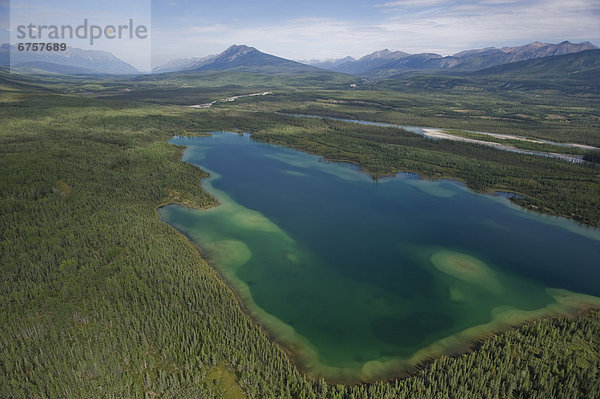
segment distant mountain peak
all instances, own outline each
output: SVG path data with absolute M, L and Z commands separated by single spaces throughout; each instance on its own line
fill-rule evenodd
M 230 47 L 226 49 L 223 53 L 229 53 L 233 52 L 242 53 L 247 53 L 251 51 L 257 51 L 257 49 L 256 48 L 245 45 L 231 45 Z
M 356 61 L 356 59 L 350 56 L 347 56 L 343 58 L 336 58 L 338 59 L 333 58 L 322 60 L 318 59 L 306 60 L 298 61 L 308 65 L 309 65 L 328 70 L 335 68 L 345 63 L 351 63 Z
M 185 70 L 188 71 L 214 71 L 235 70 L 239 71 L 260 73 L 265 72 L 278 73 L 295 72 L 300 73 L 317 71 L 317 68 L 262 52 L 253 47 L 245 45 L 232 45 L 221 53 L 208 59 L 204 60 L 199 64 Z
M 447 57 L 432 53 L 410 54 L 385 48 L 364 56 L 357 60 L 349 56 L 345 58 L 296 62 L 262 52 L 256 48 L 241 44 L 232 45 L 218 55 L 201 58 L 174 60 L 154 70 L 158 72 L 234 70 L 256 72 L 267 72 L 294 71 L 308 72 L 312 66 L 338 72 L 356 75 L 381 78 L 410 71 L 444 71 L 448 70 L 459 71 L 475 71 L 493 66 L 531 59 L 567 54 L 599 48 L 588 42 L 576 43 L 565 41 L 558 44 L 553 44 L 537 41 L 521 46 L 497 48 L 491 47 L 463 51 Z
M 244 45 L 232 45 L 220 54 L 219 56 L 228 56 L 237 55 L 239 56 L 251 53 L 252 52 L 257 52 L 259 51 L 255 48 Z
M 239 45 L 236 44 L 232 45 L 224 51 L 226 52 L 232 50 L 257 50 L 253 47 L 252 47 L 245 45 Z
M 385 49 L 377 51 L 371 54 L 372 55 L 378 57 L 384 56 L 392 53 L 390 49 L 385 48 Z
M 382 59 L 395 59 L 404 57 L 410 54 L 400 51 L 395 51 L 393 52 L 387 48 L 382 50 L 376 51 L 361 58 L 359 61 L 364 61 Z
M 108 74 L 139 74 L 140 72 L 131 65 L 125 62 L 109 52 L 101 50 L 87 50 L 69 47 L 66 51 L 62 52 L 38 51 L 40 52 L 22 52 L 16 51 L 16 48 L 8 43 L 5 43 L 0 46 L 0 59 L 3 64 L 8 65 L 9 60 L 12 67 L 36 68 L 43 71 L 55 73 L 76 74 L 99 74 L 103 75 Z
M 542 47 L 548 45 L 547 43 L 539 42 L 540 41 L 536 41 L 529 44 L 529 45 L 533 47 Z M 571 42 L 565 41 L 560 44 L 566 43 L 570 43 Z
M 491 47 L 461 51 L 451 56 L 444 57 L 440 55 L 431 53 L 409 54 L 399 51 L 393 52 L 388 49 L 380 50 L 367 55 L 356 61 L 350 61 L 342 63 L 329 63 L 313 64 L 335 71 L 366 77 L 384 78 L 389 76 L 418 71 L 475 71 L 494 66 L 532 59 L 570 54 L 599 48 L 589 42 L 573 43 L 569 41 L 564 41 L 558 44 L 545 43 L 537 41 L 525 45 L 499 48 Z
M 212 55 L 211 56 L 176 59 L 170 61 L 157 67 L 153 68 L 152 73 L 165 73 L 181 71 L 192 69 L 196 67 L 200 66 L 205 63 L 217 56 Z

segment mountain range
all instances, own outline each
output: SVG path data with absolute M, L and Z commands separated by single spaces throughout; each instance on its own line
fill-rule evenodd
M 116 74 L 137 74 L 141 73 L 137 69 L 108 52 L 96 50 L 86 50 L 75 48 L 67 48 L 65 52 L 31 51 L 20 51 L 12 45 L 6 44 L 0 45 L 0 65 L 9 66 L 26 71 L 42 71 L 63 74 L 86 74 L 93 75 Z
M 357 60 L 345 58 L 338 60 L 331 60 L 324 62 L 313 62 L 312 65 L 337 72 L 372 78 L 383 78 L 408 72 L 423 71 L 452 71 L 469 72 L 484 69 L 490 67 L 532 59 L 576 53 L 587 50 L 599 49 L 594 45 L 588 42 L 578 43 L 572 43 L 567 40 L 558 44 L 554 44 L 535 42 L 523 46 L 496 48 L 491 47 L 479 49 L 463 51 L 450 56 L 443 56 L 432 53 L 410 54 L 400 51 L 393 52 L 387 49 L 381 50 L 365 56 Z
M 596 93 L 600 92 L 600 49 L 593 49 L 569 54 L 537 58 L 498 65 L 462 75 L 476 80 L 480 78 L 491 79 L 497 82 L 507 82 L 511 85 L 521 85 L 524 89 L 533 88 L 531 86 L 553 88 L 562 84 L 562 89 L 568 91 L 575 92 Z
M 234 45 L 217 55 L 174 60 L 152 70 L 154 74 L 204 72 L 209 71 L 229 71 L 265 74 L 306 74 L 323 72 L 324 70 L 376 80 L 413 73 L 458 74 L 468 74 L 504 65 L 510 65 L 529 60 L 543 60 L 534 67 L 523 66 L 519 67 L 544 69 L 543 64 L 553 57 L 584 52 L 599 49 L 589 42 L 575 43 L 566 41 L 556 44 L 535 42 L 519 47 L 487 48 L 462 51 L 450 56 L 443 56 L 432 53 L 411 54 L 400 51 L 380 50 L 365 56 L 357 60 L 351 57 L 321 61 L 316 60 L 308 61 L 311 65 L 263 53 L 255 48 L 243 45 Z M 18 52 L 12 45 L 4 44 L 0 48 L 0 65 L 10 65 L 26 72 L 37 72 L 41 71 L 63 74 L 141 74 L 134 67 L 105 51 L 85 50 L 70 47 L 64 52 Z M 586 57 L 585 66 L 594 64 L 588 58 L 597 56 L 597 52 L 592 52 Z M 513 69 L 501 69 L 502 73 L 518 73 Z M 563 62 L 559 65 L 567 71 L 570 67 Z M 557 68 L 560 63 L 553 63 L 553 68 Z
M 600 94 L 600 49 L 594 49 L 569 54 L 536 58 L 498 65 L 471 72 L 426 72 L 394 75 L 387 79 L 381 79 L 372 82 L 377 87 L 404 91 L 425 90 L 429 91 L 444 90 L 477 91 L 538 91 L 539 93 L 570 94 L 589 96 L 596 96 Z

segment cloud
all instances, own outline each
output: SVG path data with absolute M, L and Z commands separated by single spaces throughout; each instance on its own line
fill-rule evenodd
M 153 27 L 153 40 L 156 56 L 166 62 L 171 58 L 201 56 L 219 53 L 232 44 L 247 44 L 269 53 L 292 59 L 335 58 L 349 55 L 357 57 L 385 48 L 413 53 L 433 52 L 445 55 L 468 49 L 492 46 L 516 46 L 534 41 L 559 42 L 564 40 L 579 41 L 590 41 L 600 45 L 600 2 L 581 0 L 527 0 L 523 1 L 507 0 L 485 0 L 468 2 L 443 0 L 426 0 L 422 1 L 404 0 L 380 4 L 379 18 L 366 21 L 361 18 L 352 19 L 309 17 L 284 20 L 272 20 L 262 23 L 238 23 L 233 20 L 199 25 L 197 19 L 181 19 L 169 25 L 182 28 Z M 436 4 L 440 6 L 410 9 L 401 8 L 418 4 Z
M 523 1 L 521 0 L 483 0 L 478 2 L 480 3 L 478 4 L 485 5 L 512 5 L 518 3 L 523 3 Z
M 448 4 L 450 2 L 447 0 L 400 0 L 398 1 L 388 2 L 381 4 L 376 4 L 375 7 L 380 8 L 422 8 L 435 6 L 439 6 L 444 4 Z
M 556 41 L 569 39 L 598 41 L 600 39 L 599 6 L 592 2 L 580 0 L 552 0 L 542 1 L 532 0 L 515 3 L 509 0 L 502 0 L 503 4 L 511 2 L 511 7 L 502 7 L 499 0 L 488 0 L 468 3 L 456 3 L 439 12 L 426 15 L 412 15 L 399 12 L 380 24 L 383 30 L 389 32 L 403 33 L 410 43 L 429 47 L 436 46 L 446 53 L 462 49 L 470 48 L 478 44 L 498 45 L 504 42 L 510 42 L 516 44 L 536 40 Z
M 10 26 L 14 29 L 19 25 L 34 24 L 33 30 L 37 30 L 36 25 L 69 25 L 75 27 L 81 25 L 85 19 L 88 19 L 88 25 L 100 25 L 101 26 L 126 24 L 131 17 L 136 26 L 143 25 L 151 27 L 151 9 L 147 0 L 99 0 L 82 2 L 86 6 L 76 6 L 80 0 L 66 0 L 59 3 L 53 4 L 44 0 L 15 0 L 11 1 Z M 141 69 L 150 69 L 151 40 L 97 40 L 92 47 L 87 39 L 62 39 L 70 47 L 108 51 L 127 62 Z M 4 41 L 18 42 L 14 30 Z M 118 2 L 120 7 L 111 7 Z M 150 28 L 149 37 L 153 34 Z
M 188 28 L 186 33 L 189 34 L 193 35 L 198 34 L 203 34 L 217 32 L 226 32 L 230 27 L 224 24 L 213 24 L 215 25 L 201 26 L 192 26 Z

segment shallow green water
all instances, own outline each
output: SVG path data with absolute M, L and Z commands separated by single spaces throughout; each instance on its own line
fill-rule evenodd
M 212 177 L 203 183 L 223 204 L 219 207 L 202 211 L 171 205 L 159 209 L 160 217 L 194 241 L 236 291 L 250 313 L 282 343 L 310 373 L 337 381 L 369 380 L 397 374 L 433 355 L 463 351 L 472 341 L 494 331 L 543 315 L 572 312 L 588 304 L 598 304 L 600 273 L 600 233 L 561 219 L 530 214 L 509 204 L 507 200 L 474 193 L 451 181 L 424 181 L 407 174 L 377 182 L 351 165 L 327 162 L 317 157 L 283 147 L 253 142 L 248 136 L 216 132 L 212 138 L 174 138 L 172 143 L 188 146 L 183 159 L 211 172 Z

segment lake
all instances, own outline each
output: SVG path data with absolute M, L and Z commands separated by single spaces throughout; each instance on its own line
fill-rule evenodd
M 177 204 L 159 208 L 160 217 L 192 240 L 232 287 L 249 313 L 289 352 L 303 371 L 336 382 L 360 382 L 400 375 L 434 356 L 464 352 L 474 341 L 528 320 L 551 315 L 570 314 L 600 303 L 600 231 L 563 219 L 530 213 L 512 204 L 505 198 L 474 193 L 457 182 L 420 180 L 416 175 L 404 174 L 376 181 L 353 165 L 332 162 L 288 148 L 256 142 L 247 135 L 219 132 L 210 137 L 174 138 L 169 142 L 187 147 L 183 159 L 211 173 L 202 185 L 220 201 L 221 206 L 205 210 L 189 209 Z

